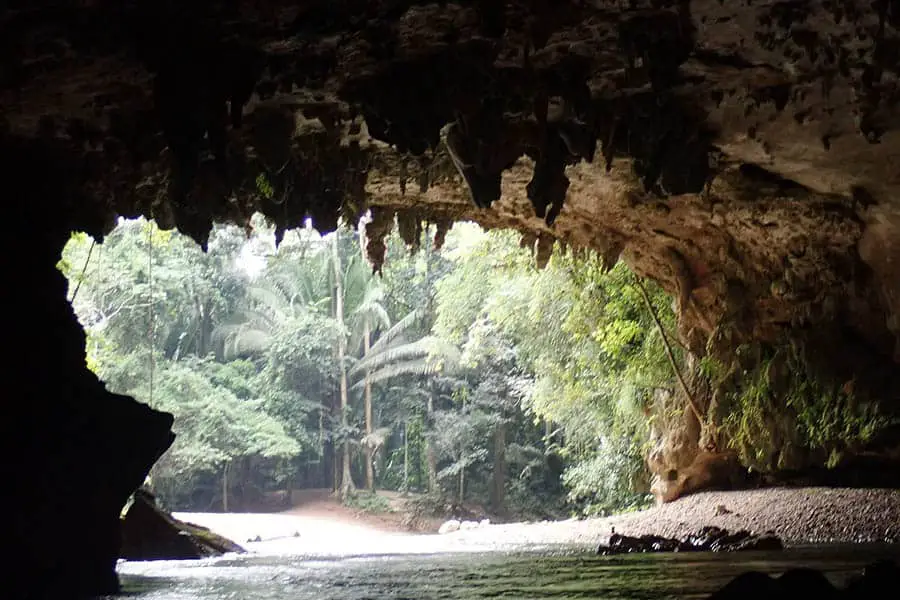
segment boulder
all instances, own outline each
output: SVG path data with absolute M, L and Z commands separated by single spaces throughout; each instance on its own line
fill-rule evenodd
M 845 589 L 841 590 L 833 585 L 822 572 L 806 568 L 790 569 L 777 578 L 758 572 L 749 572 L 740 575 L 710 596 L 708 600 L 756 600 L 763 597 L 769 600 L 787 600 L 797 598 L 813 598 L 817 600 L 864 600 L 896 596 L 896 591 L 900 585 L 900 568 L 896 563 L 888 561 L 879 561 L 866 567 L 861 575 L 850 580 Z
M 444 534 L 451 533 L 459 530 L 461 525 L 460 521 L 455 519 L 450 519 L 442 524 L 439 529 L 438 534 Z
M 244 549 L 232 541 L 212 532 L 206 528 L 176 519 L 157 505 L 154 496 L 146 490 L 140 489 L 135 492 L 133 502 L 122 521 L 122 542 L 120 552 L 120 558 L 138 561 L 196 559 L 222 555 L 227 552 L 243 553 Z
M 607 545 L 601 545 L 598 549 L 598 554 L 609 555 L 628 553 L 661 552 L 699 552 L 703 551 L 724 552 L 760 550 L 783 550 L 783 545 L 780 539 L 771 534 L 755 535 L 744 529 L 730 534 L 727 530 L 713 526 L 707 526 L 683 539 L 646 535 L 635 537 L 613 533 L 610 537 Z
M 886 560 L 881 560 L 866 566 L 861 575 L 853 578 L 847 583 L 846 594 L 848 598 L 855 599 L 886 597 L 885 591 L 894 590 L 889 594 L 895 596 L 900 588 L 900 567 L 898 563 Z

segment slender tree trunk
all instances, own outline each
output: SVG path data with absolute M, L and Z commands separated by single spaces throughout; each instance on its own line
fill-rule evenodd
M 318 447 L 321 459 L 320 464 L 320 471 L 319 475 L 322 487 L 326 484 L 328 477 L 328 467 L 327 450 L 324 435 L 324 416 L 326 408 L 324 402 L 320 401 L 318 420 Z
M 228 474 L 230 462 L 226 462 L 224 466 L 222 480 L 222 500 L 223 512 L 228 512 L 229 508 L 228 501 L 228 491 L 229 489 Z
M 344 332 L 344 317 L 342 267 L 338 247 L 338 233 L 335 232 L 333 240 L 332 253 L 335 282 L 335 316 L 340 333 L 338 340 L 338 359 L 340 375 L 340 404 L 342 429 L 346 432 L 348 428 L 348 421 L 349 399 L 346 363 L 345 358 L 347 341 Z M 354 487 L 352 479 L 351 468 L 350 439 L 345 439 L 343 443 L 340 494 L 341 498 L 345 499 L 353 493 Z
M 373 466 L 374 450 L 371 444 L 371 438 L 373 431 L 372 400 L 372 388 L 370 378 L 370 372 L 367 370 L 365 374 L 364 383 L 364 393 L 365 427 L 366 435 L 370 443 L 366 444 L 365 448 L 366 466 L 365 473 L 366 479 L 365 483 L 366 487 L 369 491 L 375 491 Z M 368 356 L 371 345 L 371 329 L 368 315 L 364 321 L 364 357 Z
M 464 503 L 465 479 L 465 467 L 461 467 L 459 471 L 458 486 L 458 503 L 461 507 Z M 462 462 L 464 456 L 462 447 L 461 449 L 460 456 L 460 462 Z
M 437 459 L 434 445 L 426 435 L 425 442 L 425 448 L 427 467 L 428 491 L 432 493 L 437 491 Z M 430 281 L 430 255 L 431 247 L 429 242 L 430 238 L 426 233 L 425 238 L 425 243 L 426 247 L 424 255 L 424 277 L 426 293 L 426 312 L 430 319 L 432 313 L 433 297 L 431 292 Z M 434 399 L 434 386 L 432 381 L 428 386 L 428 394 L 426 422 L 429 429 L 433 427 Z
M 331 443 L 331 471 L 332 489 L 334 493 L 338 494 L 340 493 L 341 473 L 341 465 L 340 456 L 337 444 Z
M 407 492 L 409 488 L 408 451 L 409 451 L 408 428 L 408 420 L 404 422 L 403 435 L 404 440 L 403 471 L 403 493 Z
M 505 496 L 505 475 L 506 461 L 505 457 L 506 443 L 506 428 L 505 423 L 501 422 L 494 431 L 493 473 L 491 495 L 491 502 L 493 510 L 497 513 L 502 513 L 504 508 Z
M 425 438 L 428 486 L 428 492 L 435 492 L 437 489 L 437 460 L 434 445 L 430 439 L 426 436 Z M 430 390 L 427 405 L 427 421 L 430 428 L 433 422 L 433 396 Z
M 370 371 L 366 370 L 364 377 L 364 396 L 365 430 L 368 442 L 364 449 L 366 463 L 365 468 L 365 487 L 370 491 L 375 492 L 374 473 L 373 464 L 375 448 L 371 445 L 373 429 L 372 404 L 372 389 Z M 368 357 L 371 347 L 371 328 L 370 315 L 364 315 L 363 358 Z M 360 249 L 363 260 L 367 260 L 366 251 L 366 235 L 365 226 L 366 220 L 360 220 L 358 228 Z
M 200 329 L 200 333 L 198 343 L 198 356 L 205 357 L 210 350 L 211 344 L 212 331 L 214 327 L 210 306 L 208 304 L 200 303 L 201 318 Z

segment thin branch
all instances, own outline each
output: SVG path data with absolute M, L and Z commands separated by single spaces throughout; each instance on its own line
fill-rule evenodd
M 638 278 L 636 285 L 653 320 L 662 338 L 665 350 L 672 369 L 679 382 L 682 389 L 686 396 L 692 411 L 701 425 L 704 422 L 693 395 L 686 384 L 675 360 L 674 354 L 662 324 L 657 315 L 641 279 Z
M 674 335 L 665 330 L 666 336 L 670 341 L 674 341 L 683 351 L 689 352 L 688 347 L 679 339 L 677 335 Z
M 89 264 L 94 247 L 96 243 L 96 240 L 92 239 L 92 241 L 80 275 L 78 279 L 77 283 L 72 296 L 69 303 L 74 303 L 81 285 L 85 276 L 86 270 Z

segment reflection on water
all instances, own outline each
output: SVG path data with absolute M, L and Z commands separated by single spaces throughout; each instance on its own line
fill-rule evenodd
M 200 561 L 121 563 L 119 567 L 126 595 L 143 600 L 331 600 L 406 599 L 410 600 L 504 598 L 521 600 L 551 598 L 600 598 L 606 600 L 654 600 L 703 598 L 739 573 L 753 569 L 775 574 L 794 567 L 812 567 L 825 570 L 832 581 L 840 585 L 866 564 L 881 558 L 900 559 L 899 548 L 869 546 L 791 549 L 781 553 L 635 555 L 600 557 L 581 551 L 560 552 L 466 553 L 338 558 L 257 554 Z

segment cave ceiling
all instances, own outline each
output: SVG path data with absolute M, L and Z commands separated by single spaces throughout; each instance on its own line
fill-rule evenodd
M 430 2 L 410 0 L 240 0 L 208 2 L 81 0 L 5 2 L 0 24 L 0 149 L 52 181 L 51 211 L 68 227 L 102 236 L 120 216 L 149 215 L 204 242 L 214 221 L 245 223 L 260 210 L 283 231 L 310 218 L 321 231 L 373 209 L 368 238 L 370 257 L 383 259 L 383 235 L 396 220 L 411 241 L 424 221 L 437 224 L 439 237 L 458 219 L 519 230 L 542 263 L 557 240 L 569 248 L 598 251 L 609 265 L 620 259 L 670 290 L 679 310 L 682 337 L 698 349 L 725 330 L 744 338 L 775 338 L 785 329 L 841 322 L 887 359 L 900 362 L 900 217 L 900 3 L 892 0 L 534 0 Z

